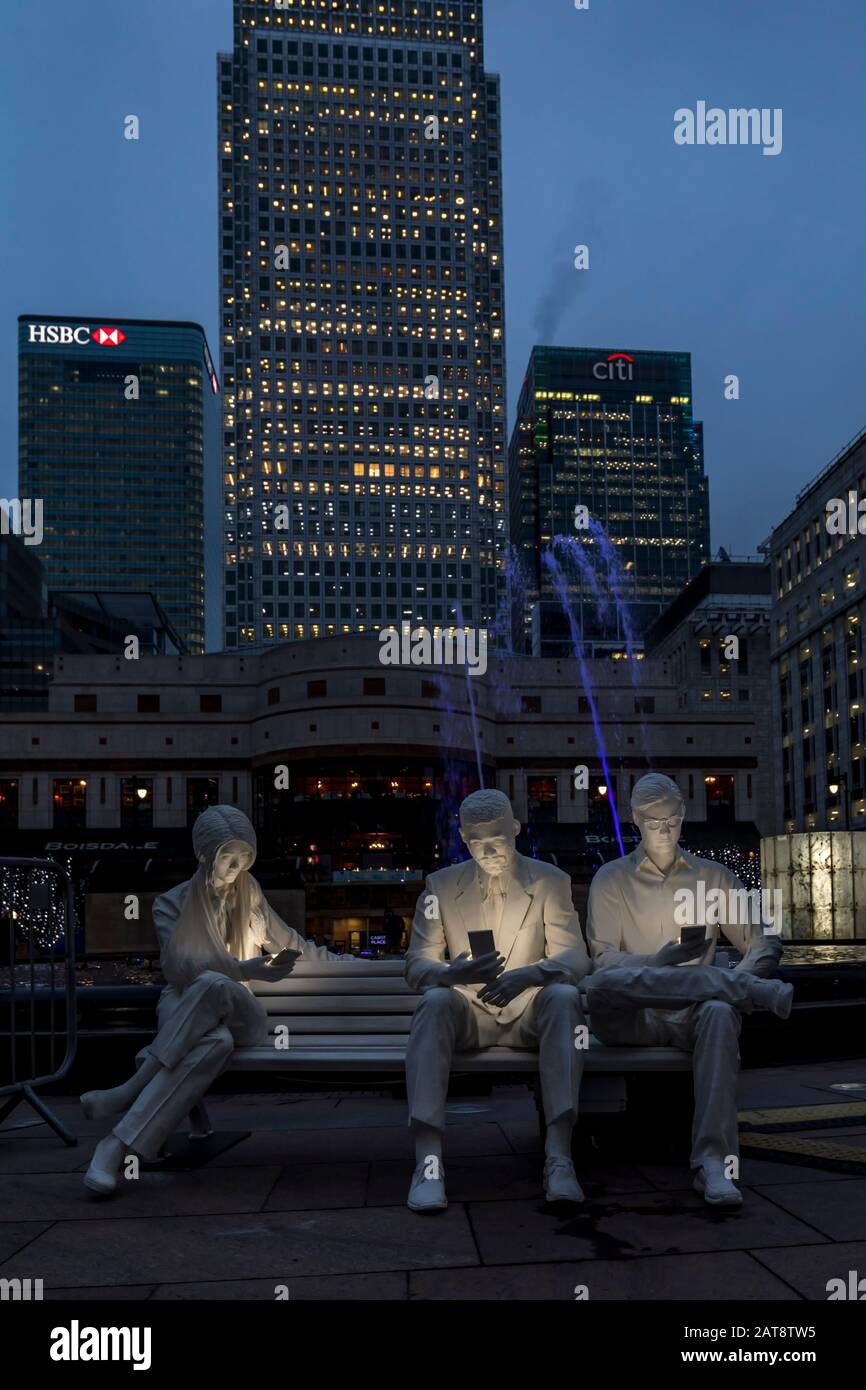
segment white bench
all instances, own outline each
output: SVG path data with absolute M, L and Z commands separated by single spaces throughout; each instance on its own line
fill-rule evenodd
M 320 1076 L 325 1075 L 382 1078 L 402 1076 L 411 1018 L 422 996 L 405 984 L 403 960 L 384 960 L 362 965 L 356 962 L 299 962 L 289 978 L 272 984 L 255 982 L 253 989 L 267 1006 L 272 1042 L 258 1048 L 237 1048 L 227 1070 Z M 631 1073 L 691 1072 L 691 1054 L 665 1047 L 606 1047 L 591 1035 L 580 1102 L 583 1110 L 621 1110 L 625 1108 L 625 1076 Z M 496 1047 L 455 1054 L 451 1076 L 474 1074 L 485 1076 L 537 1076 L 538 1051 Z M 288 1030 L 280 1037 L 276 1031 L 279 1027 Z

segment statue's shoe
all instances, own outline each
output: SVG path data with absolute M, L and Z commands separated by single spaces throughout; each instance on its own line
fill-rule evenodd
M 415 1168 L 412 1179 L 407 1204 L 410 1209 L 417 1212 L 432 1212 L 446 1209 L 448 1205 L 443 1174 L 440 1166 L 440 1176 L 436 1178 L 424 1177 L 426 1162 L 421 1162 Z
M 113 1090 L 96 1090 L 83 1094 L 80 1098 L 80 1104 L 85 1115 L 90 1120 L 105 1119 L 119 1113 L 127 1107 L 117 1097 Z
M 792 984 L 777 980 L 769 982 L 776 987 L 774 1001 L 770 1006 L 775 1015 L 782 1019 L 788 1019 L 791 1013 L 793 1002 L 794 988 Z
M 702 1195 L 707 1204 L 715 1207 L 736 1208 L 742 1206 L 743 1200 L 742 1194 L 732 1181 L 724 1175 L 722 1164 L 717 1161 L 709 1161 L 697 1169 L 693 1185 L 696 1191 Z
M 582 1203 L 585 1199 L 583 1191 L 577 1179 L 573 1163 L 564 1157 L 546 1158 L 544 1169 L 544 1185 L 547 1202 L 561 1202 Z
M 84 1184 L 88 1190 L 99 1196 L 109 1196 L 115 1193 L 117 1189 L 117 1174 L 99 1166 L 95 1153 L 94 1158 L 91 1162 L 84 1177 Z
M 793 1002 L 794 988 L 792 984 L 776 979 L 759 979 L 754 980 L 753 989 L 753 996 L 754 1002 L 767 1009 L 781 1019 L 786 1019 L 790 1016 Z

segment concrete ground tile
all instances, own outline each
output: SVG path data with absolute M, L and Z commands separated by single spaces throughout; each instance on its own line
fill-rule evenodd
M 289 1163 L 282 1170 L 280 1176 L 264 1206 L 264 1211 L 281 1211 L 353 1207 L 362 1207 L 365 1203 L 369 1165 L 363 1163 L 332 1163 L 325 1168 L 320 1163 L 306 1164 Z
M 866 1239 L 866 1178 L 839 1178 L 833 1181 L 813 1184 L 793 1183 L 786 1185 L 778 1184 L 767 1188 L 766 1195 L 777 1205 L 836 1242 Z M 757 1240 L 753 1244 L 757 1248 L 763 1243 Z
M 812 1301 L 824 1301 L 828 1299 L 827 1282 L 832 1279 L 842 1279 L 848 1284 L 850 1271 L 857 1272 L 858 1279 L 866 1277 L 866 1241 L 835 1243 L 821 1246 L 795 1247 L 782 1250 L 758 1248 L 752 1251 L 753 1257 L 793 1287 L 802 1297 Z
M 284 1161 L 332 1162 L 345 1161 L 403 1159 L 413 1165 L 414 1142 L 407 1126 L 398 1128 L 375 1127 L 340 1130 L 301 1130 L 285 1136 Z M 451 1156 L 498 1154 L 506 1154 L 511 1151 L 497 1124 L 484 1125 L 447 1127 L 445 1141 Z
M 182 1218 L 123 1219 L 58 1222 L 38 1237 L 23 1255 L 15 1255 L 0 1265 L 0 1277 L 35 1274 L 57 1287 L 92 1286 L 96 1270 L 107 1285 L 184 1283 L 193 1272 L 200 1279 L 223 1279 L 228 1271 L 238 1280 L 267 1278 L 286 1283 L 299 1276 L 458 1266 L 477 1263 L 477 1252 L 463 1207 L 456 1206 L 434 1217 L 419 1218 L 403 1207 L 300 1213 L 262 1213 Z
M 444 1167 L 449 1202 L 482 1201 L 538 1197 L 542 1194 L 541 1167 L 537 1160 L 509 1154 L 489 1157 L 452 1157 L 446 1151 Z M 367 1202 L 369 1206 L 405 1204 L 415 1162 L 407 1163 L 375 1163 L 371 1165 Z
M 761 1196 L 752 1193 L 744 1209 L 730 1214 L 710 1210 L 696 1193 L 684 1192 L 637 1194 L 587 1203 L 583 1209 L 560 1209 L 533 1202 L 476 1203 L 471 1206 L 470 1214 L 484 1265 L 564 1259 L 612 1258 L 625 1259 L 644 1255 L 718 1251 L 776 1245 L 819 1243 L 823 1238 Z
M 361 1301 L 405 1301 L 407 1297 L 407 1275 L 402 1272 L 291 1278 L 285 1282 L 289 1295 L 287 1302 L 310 1301 L 334 1302 Z M 158 1287 L 153 1298 L 160 1301 L 202 1300 L 217 1301 L 275 1301 L 276 1280 L 256 1280 L 215 1280 L 209 1283 L 165 1284 Z
M 118 1193 L 108 1198 L 98 1198 L 85 1189 L 81 1173 L 64 1174 L 6 1175 L 2 1183 L 4 1215 L 25 1220 L 96 1220 L 179 1215 L 210 1214 L 259 1210 L 279 1177 L 279 1168 L 224 1169 L 189 1172 L 142 1172 L 137 1180 L 120 1178 Z
M 539 1130 L 537 1120 L 516 1121 L 515 1120 L 498 1121 L 502 1130 L 512 1149 L 517 1153 L 523 1154 L 534 1153 L 542 1153 L 544 1145 Z
M 49 1229 L 50 1222 L 32 1220 L 14 1221 L 2 1220 L 0 1224 L 0 1262 L 4 1261 L 19 1252 L 26 1252 L 27 1247 L 44 1232 Z M 37 1272 L 22 1268 L 22 1276 L 41 1277 Z M 27 1259 L 26 1254 L 22 1253 L 22 1258 Z
M 791 1165 L 776 1161 L 743 1157 L 741 1164 L 741 1176 L 737 1183 L 742 1189 L 753 1188 L 776 1183 L 786 1183 L 839 1180 L 842 1176 L 825 1170 Z M 659 1165 L 641 1163 L 638 1170 L 653 1186 L 662 1191 L 685 1190 L 690 1186 L 692 1180 L 689 1168 L 684 1165 Z M 747 1202 L 748 1195 L 744 1194 Z
M 590 1317 L 592 1302 L 646 1300 L 714 1301 L 727 1299 L 797 1301 L 797 1295 L 782 1282 L 743 1252 L 715 1252 L 708 1254 L 671 1255 L 629 1260 L 599 1260 L 548 1264 L 512 1265 L 445 1271 L 418 1271 L 409 1274 L 410 1300 L 463 1301 L 576 1301 L 576 1291 L 585 1287 L 588 1293 L 586 1315 Z
M 50 1288 L 46 1286 L 44 1290 L 44 1301 L 91 1301 L 98 1303 L 109 1301 L 145 1301 L 151 1298 L 157 1285 L 149 1284 L 148 1285 L 94 1286 L 79 1288 L 62 1287 Z
M 45 1131 L 25 1131 L 30 1137 L 6 1137 L 5 1131 L 0 1134 L 0 1175 L 19 1173 L 25 1174 L 74 1171 L 89 1161 L 96 1143 L 96 1137 L 85 1138 L 74 1146 L 67 1146 L 45 1127 Z
M 524 1198 L 543 1199 L 543 1155 L 514 1155 L 456 1158 L 446 1152 L 444 1165 L 449 1202 L 518 1200 Z M 377 1163 L 372 1165 L 367 1205 L 388 1205 L 406 1201 L 413 1166 L 411 1160 L 409 1164 Z M 604 1172 L 599 1169 L 584 1169 L 578 1164 L 578 1177 L 587 1195 L 593 1197 L 611 1193 L 652 1192 L 651 1185 L 632 1171 L 623 1170 Z

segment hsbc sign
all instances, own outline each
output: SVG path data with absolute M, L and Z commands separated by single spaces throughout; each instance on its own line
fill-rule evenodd
M 88 326 L 79 326 L 37 323 L 29 323 L 28 328 L 28 343 L 85 345 L 91 342 L 101 346 L 119 346 L 127 337 L 119 328 L 102 326 L 93 330 Z

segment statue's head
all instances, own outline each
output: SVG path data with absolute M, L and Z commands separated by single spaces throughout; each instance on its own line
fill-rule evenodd
M 255 860 L 257 849 L 256 833 L 247 816 L 234 806 L 218 805 L 209 808 L 200 814 L 193 825 L 192 834 L 194 851 L 200 863 L 206 865 L 210 879 L 216 888 L 232 885 L 243 871 L 249 870 Z
M 685 811 L 685 803 L 677 784 L 665 775 L 651 772 L 639 779 L 631 794 L 632 818 L 639 831 L 644 848 L 649 855 L 669 852 L 678 843 Z
M 472 793 L 461 804 L 459 813 L 461 837 L 478 866 L 487 874 L 500 875 L 509 869 L 516 855 L 516 839 L 521 827 L 516 819 L 509 799 L 500 790 L 488 789 Z

